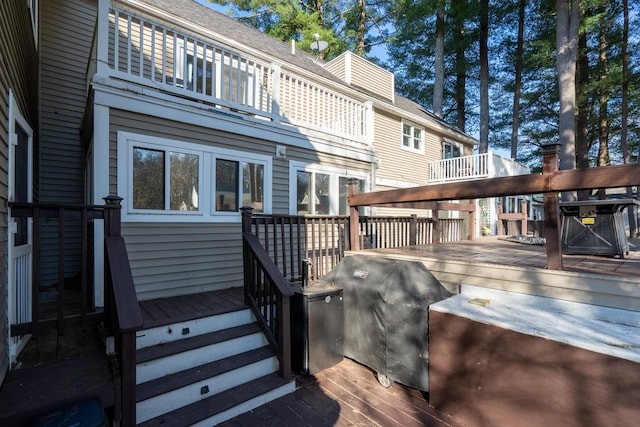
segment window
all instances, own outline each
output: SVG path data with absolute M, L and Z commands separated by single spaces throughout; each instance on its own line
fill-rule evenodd
M 325 166 L 311 165 L 290 161 L 290 182 L 292 197 L 296 201 L 291 203 L 290 213 L 305 215 L 348 215 L 347 199 L 350 185 L 355 185 L 355 192 L 364 192 L 368 178 L 366 174 L 335 170 Z
M 423 130 L 412 125 L 411 124 L 403 123 L 402 130 L 403 128 L 402 144 L 403 148 L 404 148 L 416 151 L 423 151 Z
M 452 141 L 444 140 L 443 143 L 443 159 L 448 159 L 457 157 L 461 157 L 463 151 L 461 145 Z
M 199 178 L 200 174 L 200 155 L 181 152 L 160 150 L 133 146 L 133 208 L 143 210 L 197 211 L 198 211 L 198 199 L 200 184 Z
M 118 153 L 128 153 L 118 157 L 118 168 L 130 172 L 119 174 L 118 187 L 126 189 L 124 220 L 141 221 L 167 220 L 167 214 L 174 217 L 168 221 L 239 221 L 239 208 L 250 205 L 257 212 L 269 213 L 270 209 L 270 186 L 267 177 L 271 176 L 271 157 L 197 144 L 118 132 Z
M 249 206 L 253 208 L 255 212 L 263 212 L 264 165 L 259 164 L 220 159 L 216 159 L 216 191 L 215 195 L 216 211 L 237 211 L 240 207 Z M 239 188 L 240 176 L 242 179 L 242 189 Z M 242 193 L 242 199 L 239 198 Z

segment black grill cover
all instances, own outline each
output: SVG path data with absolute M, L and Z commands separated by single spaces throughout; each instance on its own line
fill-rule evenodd
M 344 288 L 344 355 L 355 360 L 400 383 L 422 390 L 428 391 L 428 305 L 452 296 L 422 263 L 360 255 L 352 255 L 346 257 L 320 281 Z

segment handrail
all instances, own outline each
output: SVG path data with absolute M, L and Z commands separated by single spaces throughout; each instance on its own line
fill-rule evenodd
M 136 331 L 142 329 L 142 318 L 136 295 L 125 243 L 120 234 L 120 198 L 116 196 L 105 197 L 106 205 L 93 205 L 9 202 L 10 216 L 16 218 L 31 219 L 33 231 L 31 241 L 34 258 L 31 263 L 32 273 L 32 294 L 31 321 L 10 325 L 12 336 L 37 333 L 39 325 L 51 323 L 38 318 L 38 295 L 40 272 L 40 261 L 36 258 L 41 252 L 41 226 L 44 220 L 50 219 L 57 220 L 57 231 L 58 243 L 57 290 L 59 294 L 57 318 L 53 319 L 58 325 L 59 334 L 63 332 L 65 320 L 80 316 L 84 327 L 89 317 L 96 322 L 103 321 L 107 333 L 113 335 L 113 347 L 107 344 L 107 352 L 117 359 L 117 374 L 115 391 L 114 420 L 120 420 L 123 426 L 135 426 L 136 335 Z M 90 240 L 89 236 L 90 220 L 104 219 L 105 275 L 105 293 L 104 310 L 87 311 L 88 285 L 88 271 L 91 267 L 88 256 Z M 69 229 L 75 230 L 76 222 L 80 227 L 81 253 L 77 256 L 81 257 L 81 310 L 79 316 L 66 313 L 64 301 L 65 291 L 65 242 Z M 77 221 L 65 225 L 70 220 Z
M 280 272 L 263 247 L 257 237 L 243 231 L 245 276 L 245 301 L 255 315 L 261 328 L 275 353 L 279 363 L 279 373 L 282 378 L 289 378 L 291 374 L 290 312 L 290 298 L 294 292 L 289 283 Z
M 123 426 L 136 426 L 136 400 L 135 396 L 136 380 L 136 331 L 142 329 L 142 318 L 135 290 L 125 243 L 121 236 L 105 236 L 105 256 L 107 263 L 107 273 L 109 296 L 109 302 L 113 309 L 107 312 L 114 336 L 115 351 L 120 372 L 120 379 L 121 383 L 119 400 L 121 407 L 115 410 L 121 410 L 121 422 Z

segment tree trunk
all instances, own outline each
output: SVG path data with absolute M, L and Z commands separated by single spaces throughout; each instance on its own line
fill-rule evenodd
M 358 9 L 359 13 L 357 34 L 356 51 L 357 55 L 364 56 L 366 47 L 365 44 L 366 20 L 365 0 L 358 0 Z
M 444 82 L 445 78 L 444 55 L 445 23 L 445 4 L 444 0 L 440 0 L 436 12 L 436 29 L 435 52 L 434 64 L 435 72 L 433 102 L 433 111 L 435 115 L 441 118 L 443 117 Z
M 479 153 L 488 153 L 489 111 L 489 73 L 488 50 L 489 18 L 489 0 L 482 0 L 480 3 L 480 23 L 479 44 L 480 66 L 480 140 Z
M 576 132 L 576 85 L 575 81 L 576 70 L 577 45 L 580 14 L 580 0 L 556 0 L 557 19 L 556 34 L 556 64 L 558 79 L 560 108 L 559 115 L 559 133 L 560 155 L 559 166 L 560 170 L 574 169 L 576 164 L 575 152 Z M 575 200 L 575 194 L 563 194 L 563 200 Z
M 598 159 L 598 167 L 609 165 L 610 161 L 609 156 L 609 148 L 608 144 L 609 138 L 608 107 L 609 96 L 608 93 L 608 62 L 606 48 L 607 50 L 606 24 L 607 20 L 605 11 L 601 15 L 599 26 L 599 63 L 600 67 L 599 86 L 599 103 L 598 126 L 598 138 L 599 142 Z
M 622 86 L 621 90 L 622 94 L 621 118 L 622 126 L 621 130 L 620 143 L 624 164 L 631 164 L 631 154 L 628 144 L 628 125 L 629 81 L 629 55 L 628 50 L 629 28 L 629 9 L 628 0 L 623 0 L 623 37 L 621 49 L 622 61 Z M 628 208 L 629 210 L 629 219 L 630 237 L 635 238 L 638 234 L 638 226 L 637 222 L 638 216 L 638 210 L 636 206 L 632 206 Z M 632 187 L 628 187 L 626 193 L 629 198 L 633 196 Z
M 511 145 L 511 158 L 515 160 L 517 159 L 518 147 L 519 125 L 520 121 L 519 112 L 522 81 L 523 62 L 524 40 L 525 11 L 526 7 L 526 0 L 519 0 L 518 15 L 518 32 L 517 45 L 515 55 L 515 78 L 514 87 L 513 110 Z
M 455 69 L 456 75 L 455 94 L 457 121 L 457 125 L 460 130 L 465 131 L 466 123 L 466 65 L 465 48 L 466 44 L 463 42 L 466 37 L 464 25 L 464 18 L 461 13 L 455 13 L 455 34 L 459 39 L 456 44 L 455 57 Z M 458 3 L 459 10 L 464 10 L 466 6 L 466 1 L 462 1 Z
M 578 72 L 578 76 L 577 80 L 579 97 L 577 103 L 577 125 L 576 148 L 576 158 L 577 168 L 581 169 L 585 169 L 589 167 L 589 160 L 588 156 L 589 148 L 588 117 L 589 107 L 588 103 L 590 95 L 589 90 L 590 69 L 587 54 L 587 38 L 584 28 L 580 32 L 578 44 L 579 45 Z

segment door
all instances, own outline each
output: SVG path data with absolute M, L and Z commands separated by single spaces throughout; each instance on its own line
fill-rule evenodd
M 9 325 L 30 322 L 32 318 L 32 220 L 25 218 L 13 218 L 9 207 L 9 221 L 8 252 L 9 260 L 8 305 Z M 10 93 L 9 130 L 9 188 L 8 197 L 11 202 L 32 202 L 32 157 L 33 133 L 31 128 L 20 113 L 12 93 Z M 12 364 L 17 356 L 27 343 L 29 336 L 10 337 L 10 360 Z

